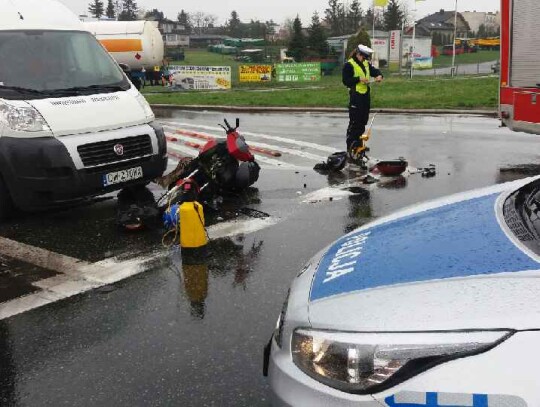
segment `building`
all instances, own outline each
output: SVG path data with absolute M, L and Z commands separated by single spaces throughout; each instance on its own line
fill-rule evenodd
M 416 30 L 416 34 L 422 36 L 431 36 L 432 38 L 436 35 L 451 39 L 454 34 L 455 11 L 446 11 L 442 9 L 438 12 L 430 15 L 423 18 L 417 22 Z M 471 31 L 471 29 L 469 25 L 463 15 L 464 14 L 457 12 L 457 37 L 468 38 Z
M 467 11 L 462 13 L 461 13 L 469 25 L 470 28 L 473 33 L 478 33 L 481 25 L 485 25 L 484 26 L 487 32 L 497 32 L 500 28 L 501 20 L 501 16 L 500 12 L 493 13 L 491 12 L 485 12 Z
M 369 31 L 371 37 L 372 47 L 375 52 L 375 59 L 381 68 L 389 65 L 391 54 L 392 39 L 391 32 L 375 30 L 375 32 Z M 403 37 L 399 36 L 400 40 L 395 46 L 398 60 L 401 58 L 401 66 L 405 66 L 410 58 L 413 45 L 413 40 L 412 35 L 404 35 Z M 432 38 L 428 36 L 417 35 L 414 42 L 414 53 L 415 58 L 427 58 L 431 57 Z M 327 42 L 332 49 L 340 56 L 340 62 L 344 62 L 348 57 L 345 53 L 348 41 L 353 34 L 349 35 L 328 38 Z
M 190 36 L 189 36 L 185 26 L 179 22 L 165 19 L 158 22 L 158 28 L 162 34 L 165 46 L 169 48 L 188 47 L 190 46 Z

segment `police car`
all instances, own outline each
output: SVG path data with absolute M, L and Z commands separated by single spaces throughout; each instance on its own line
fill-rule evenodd
M 411 208 L 369 224 L 343 237 L 314 257 L 299 274 L 293 283 L 266 355 L 274 406 L 503 407 L 540 406 L 540 177 L 505 184 L 450 197 Z

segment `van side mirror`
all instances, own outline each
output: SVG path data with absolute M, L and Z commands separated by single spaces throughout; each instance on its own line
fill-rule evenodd
M 120 63 L 119 65 L 121 69 L 122 69 L 124 73 L 129 74 L 131 71 L 131 69 L 129 65 L 128 64 Z

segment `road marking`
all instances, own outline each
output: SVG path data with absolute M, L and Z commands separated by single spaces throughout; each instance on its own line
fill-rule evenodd
M 8 239 L 0 236 L 0 254 L 31 264 L 60 273 L 59 275 L 31 284 L 43 290 L 42 291 L 25 296 L 0 304 L 0 320 L 64 299 L 110 284 L 117 282 L 145 271 L 145 266 L 148 261 L 153 260 L 156 256 L 138 258 L 128 261 L 107 260 L 95 263 L 90 263 L 54 252 Z
M 168 252 L 164 251 L 126 261 L 120 261 L 116 259 L 109 259 L 94 263 L 90 263 L 54 252 L 1 237 L 0 236 L 0 254 L 31 264 L 54 271 L 61 274 L 31 284 L 41 289 L 41 291 L 17 298 L 0 304 L 0 320 L 12 317 L 55 302 L 69 298 L 104 286 L 116 283 L 141 273 L 148 271 L 148 264 L 163 256 L 167 256 Z M 212 239 L 231 237 L 241 234 L 245 235 L 256 232 L 277 224 L 281 220 L 278 218 L 235 220 L 214 225 L 208 228 L 208 233 Z
M 309 148 L 321 151 L 332 153 L 340 151 L 334 148 L 318 144 L 294 139 L 260 133 L 249 132 L 245 131 L 239 132 L 243 135 L 251 137 L 258 138 L 268 139 L 276 142 L 280 142 Z M 214 131 L 222 131 L 222 129 L 218 127 L 207 126 L 181 122 L 166 120 L 161 120 L 161 123 L 177 126 Z
M 258 142 L 251 142 L 251 140 L 248 144 L 254 147 L 259 147 L 265 149 L 273 150 L 285 153 L 318 162 L 327 160 L 327 157 L 322 156 L 298 150 L 275 145 Z M 186 140 L 198 139 L 198 137 L 187 134 L 181 133 L 175 133 L 174 138 Z M 210 138 L 219 139 L 223 139 L 226 137 L 212 134 L 204 133 L 200 134 Z M 165 126 L 166 130 L 167 129 L 172 131 L 181 130 L 176 128 L 168 126 Z M 257 156 L 257 160 L 260 154 L 254 154 Z

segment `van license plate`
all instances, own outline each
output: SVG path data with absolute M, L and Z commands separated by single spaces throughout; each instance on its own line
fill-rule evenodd
M 113 172 L 105 174 L 102 177 L 103 186 L 105 187 L 117 184 L 119 184 L 138 179 L 141 179 L 143 176 L 143 172 L 142 167 L 129 168 L 130 169 Z

